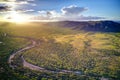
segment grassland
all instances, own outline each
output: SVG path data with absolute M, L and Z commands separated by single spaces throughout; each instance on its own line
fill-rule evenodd
M 13 80 L 21 79 L 30 80 L 37 80 L 35 79 L 42 80 L 57 80 L 55 79 L 64 80 L 98 80 L 102 77 L 104 77 L 111 80 L 119 80 L 120 78 L 120 48 L 119 50 L 120 44 L 120 33 L 116 33 L 94 32 L 89 32 L 77 30 L 74 30 L 70 28 L 65 27 L 53 26 L 45 25 L 45 23 L 34 23 L 24 24 L 4 23 L 0 23 L 0 43 L 0 54 L 1 60 L 0 64 L 2 65 L 0 71 L 1 77 L 5 75 L 9 75 L 11 72 L 10 79 Z M 11 70 L 7 64 L 7 60 L 10 54 L 18 49 L 21 48 L 30 43 L 30 42 L 24 39 L 8 37 L 7 35 L 20 36 L 34 38 L 37 42 L 38 43 L 36 47 L 21 53 L 24 56 L 25 60 L 29 62 L 38 66 L 46 68 L 46 69 L 55 71 L 58 70 L 64 70 L 81 71 L 82 75 L 68 74 L 56 74 L 40 72 L 32 71 L 27 69 L 23 69 L 22 65 L 20 59 L 21 61 L 19 54 L 15 59 L 15 63 L 19 64 L 21 65 L 17 67 L 15 71 Z M 8 77 L 6 77 L 6 80 L 9 80 Z M 8 69 L 3 69 L 6 68 Z
M 20 76 L 16 76 L 20 73 L 16 72 L 15 72 L 12 70 L 11 69 L 8 64 L 8 59 L 12 52 L 14 52 L 23 47 L 26 45 L 30 44 L 29 43 L 27 40 L 23 39 L 16 38 L 10 37 L 9 38 L 8 33 L 10 35 L 11 34 L 11 30 L 7 27 L 8 25 L 8 23 L 0 23 L 0 43 L 1 41 L 0 46 L 0 79 L 3 80 L 18 80 Z

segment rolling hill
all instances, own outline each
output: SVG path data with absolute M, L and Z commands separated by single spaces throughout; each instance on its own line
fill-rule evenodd
M 76 30 L 92 31 L 97 32 L 120 32 L 120 23 L 115 22 L 111 21 L 88 21 L 84 22 L 70 21 L 62 21 L 60 22 L 49 22 L 41 23 L 44 25 L 49 26 L 47 25 L 52 26 L 67 27 L 69 27 Z
M 45 80 L 78 80 L 100 80 L 103 78 L 111 80 L 118 80 L 120 79 L 119 75 L 120 73 L 119 68 L 120 70 L 120 48 L 119 50 L 120 44 L 120 24 L 116 22 L 110 21 L 91 21 L 85 22 L 65 21 L 62 21 L 58 22 L 33 22 L 24 24 L 8 23 L 1 22 L 0 25 L 0 56 L 0 61 L 1 59 L 0 66 L 0 79 L 8 80 Z M 41 67 L 39 68 L 46 69 L 43 71 L 35 71 L 30 69 L 32 68 L 26 68 L 23 64 L 23 60 L 31 65 Z M 15 70 L 11 69 L 9 64 L 8 63 L 8 59 L 10 55 L 14 54 L 14 52 L 20 53 L 13 58 L 13 60 L 12 64 L 15 68 Z M 25 38 L 27 38 L 32 39 L 36 41 L 36 46 L 31 48 L 31 49 L 23 51 L 25 47 L 26 50 L 30 45 L 31 41 Z M 82 75 L 74 74 L 73 72 L 80 72 L 81 74 Z M 71 72 L 73 73 L 63 73 L 67 71 Z M 56 74 L 50 72 L 61 72 Z M 10 35 L 12 36 L 7 36 Z

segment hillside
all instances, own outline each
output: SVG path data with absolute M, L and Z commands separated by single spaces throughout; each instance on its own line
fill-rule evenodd
M 115 22 L 111 21 L 90 21 L 82 22 L 68 21 L 63 21 L 59 22 L 50 22 L 46 23 L 46 22 L 41 24 L 46 25 L 47 27 L 48 25 L 51 26 L 68 27 L 69 27 L 76 30 L 92 31 L 97 32 L 120 32 L 120 23 Z
M 119 26 L 120 24 L 110 21 L 101 21 L 79 22 L 67 21 L 63 21 L 61 22 L 33 22 L 24 24 L 8 23 L 0 23 L 0 56 L 0 61 L 1 59 L 0 66 L 1 70 L 0 71 L 0 79 L 7 80 L 45 80 L 96 80 L 100 80 L 103 78 L 111 80 L 120 80 L 119 73 L 120 73 L 119 68 L 120 70 L 120 48 L 119 50 L 120 44 L 120 31 Z M 14 70 L 9 66 L 13 66 Z M 18 53 L 15 56 L 14 53 Z M 10 60 L 8 65 L 8 59 Z M 9 56 L 14 56 L 13 58 Z M 31 43 L 32 40 L 32 45 Z

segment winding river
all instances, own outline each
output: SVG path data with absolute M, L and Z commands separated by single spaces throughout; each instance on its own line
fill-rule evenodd
M 37 66 L 26 61 L 22 55 L 21 57 L 23 65 L 23 67 L 27 68 L 31 70 L 40 71 L 46 72 L 57 73 L 72 73 L 81 75 L 81 71 L 77 71 L 63 70 L 58 70 L 56 71 L 48 70 L 39 66 Z M 31 44 L 26 46 L 27 47 L 22 48 L 17 51 L 12 53 L 12 56 L 11 54 L 8 60 L 9 65 L 13 70 L 15 67 L 16 66 L 11 63 L 14 61 L 14 57 L 20 53 L 21 53 L 34 47 L 37 45 L 37 41 L 34 40 L 34 39 L 26 37 L 18 36 L 13 36 L 11 37 L 19 38 L 23 38 L 28 40 L 31 41 Z

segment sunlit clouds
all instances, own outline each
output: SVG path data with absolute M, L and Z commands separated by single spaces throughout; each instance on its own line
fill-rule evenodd
M 7 21 L 20 23 L 25 22 L 28 20 L 28 15 L 26 14 L 21 13 L 23 12 L 30 11 L 34 11 L 32 9 L 30 10 L 22 10 L 16 9 L 19 7 L 24 4 L 28 4 L 27 1 L 21 1 L 13 0 L 9 0 L 7 1 L 3 1 L 1 2 L 2 6 L 0 8 L 1 14 L 5 14 L 3 18 L 3 19 Z
M 85 16 L 81 14 L 85 12 L 89 9 L 85 7 L 80 7 L 75 5 L 71 5 L 66 7 L 61 8 L 60 12 L 58 12 L 54 10 L 49 11 L 45 11 L 41 10 L 43 11 L 38 11 L 39 15 L 37 16 L 32 17 L 31 19 L 34 20 L 38 20 L 36 21 L 40 20 L 44 20 L 47 21 L 45 20 L 58 21 L 66 21 L 64 20 L 72 21 L 70 20 L 75 21 L 79 21 L 86 20 L 84 21 L 89 20 L 95 20 L 106 19 L 104 17 L 90 16 Z
M 3 19 L 10 21 L 18 21 L 14 19 L 19 19 L 21 22 L 21 20 L 26 21 L 63 21 L 67 20 L 72 21 L 84 21 L 99 20 L 116 19 L 118 19 L 119 14 L 117 14 L 118 10 L 117 9 L 118 7 L 114 9 L 114 5 L 113 8 L 110 8 L 108 3 L 107 5 L 107 2 L 105 6 L 104 3 L 103 5 L 104 1 L 99 2 L 92 2 L 91 0 L 91 3 L 84 2 L 81 0 L 75 2 L 74 0 L 63 0 L 55 2 L 55 0 L 50 0 L 52 1 L 46 0 L 1 0 L 0 3 L 0 14 Z M 104 8 L 103 6 L 107 7 L 108 9 L 104 10 Z M 110 13 L 111 10 L 110 9 L 116 10 L 116 11 L 113 11 Z M 118 4 L 116 3 L 111 3 L 109 4 L 113 4 L 111 5 Z M 97 6 L 95 6 L 96 4 L 97 3 Z M 107 12 L 105 11 L 108 10 Z M 109 3 L 109 0 L 108 2 Z M 26 18 L 23 18 L 24 17 Z

